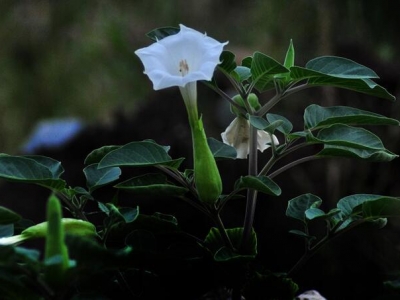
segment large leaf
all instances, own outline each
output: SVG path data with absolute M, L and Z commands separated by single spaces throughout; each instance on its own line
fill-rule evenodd
M 288 202 L 288 206 L 286 212 L 286 216 L 299 220 L 304 223 L 306 223 L 307 218 L 306 217 L 306 213 L 309 209 L 313 208 L 317 208 L 321 205 L 322 201 L 318 196 L 311 194 L 307 193 L 309 194 L 304 194 L 292 199 Z
M 383 219 L 387 217 L 400 216 L 400 199 L 398 198 L 368 194 L 357 194 L 345 197 L 338 201 L 337 207 L 340 211 L 339 215 L 334 216 L 332 220 L 336 223 L 340 222 L 338 227 L 334 230 L 337 232 L 351 225 L 356 221 L 368 221 L 377 222 L 380 227 L 384 226 L 387 222 Z
M 86 178 L 88 190 L 91 192 L 98 188 L 114 181 L 118 180 L 121 174 L 121 169 L 118 167 L 110 167 L 98 169 L 98 164 L 92 164 L 83 169 Z
M 53 178 L 59 178 L 64 172 L 64 168 L 62 167 L 61 162 L 49 157 L 37 155 L 28 155 L 30 156 L 25 156 L 23 157 L 29 158 L 44 166 L 49 169 L 51 173 Z
M 317 156 L 333 156 L 357 158 L 372 161 L 391 161 L 398 156 L 387 150 L 384 146 L 381 140 L 377 136 L 365 129 L 353 127 L 341 124 L 336 124 L 319 131 L 316 137 L 315 137 L 310 134 L 306 137 L 309 142 L 324 143 L 324 149 L 319 152 Z
M 344 157 L 362 159 L 367 161 L 376 162 L 388 162 L 398 157 L 399 156 L 385 149 L 381 150 L 377 149 L 358 149 L 349 147 L 330 145 L 324 145 L 324 148 L 316 155 L 323 157 Z
M 237 152 L 235 148 L 213 138 L 207 138 L 207 141 L 211 151 L 213 155 L 216 159 L 236 159 L 237 155 Z
M 260 52 L 255 52 L 251 61 L 251 66 L 252 80 L 255 84 L 255 88 L 259 91 L 262 92 L 271 88 L 271 82 L 273 88 L 273 83 L 274 75 L 285 73 L 289 73 L 289 70 L 272 58 Z
M 365 201 L 362 206 L 363 217 L 369 219 L 373 219 L 392 217 L 400 217 L 400 198 L 388 197 L 383 197 L 383 196 L 375 200 Z
M 271 195 L 278 196 L 281 194 L 281 190 L 279 186 L 272 180 L 266 176 L 242 176 L 236 181 L 235 185 L 235 189 L 239 190 L 243 189 L 247 189 L 247 188 L 256 190 L 263 193 Z
M 358 149 L 375 150 L 386 150 L 382 142 L 378 136 L 367 130 L 363 128 L 359 128 L 345 125 L 341 124 L 335 124 L 319 131 L 316 137 L 309 135 L 307 138 L 309 142 L 313 142 L 322 143 L 328 145 L 333 145 L 338 146 L 349 147 Z
M 116 149 L 108 153 L 103 157 L 99 163 L 99 168 L 111 167 L 130 166 L 134 166 L 138 167 L 141 166 L 164 165 L 175 167 L 177 167 L 182 160 L 183 159 L 173 160 L 167 153 L 167 148 L 150 141 L 142 141 L 140 142 L 132 142 Z
M 362 79 L 343 77 L 333 76 L 305 68 L 295 66 L 290 69 L 291 73 L 290 74 L 291 78 L 296 81 L 307 80 L 308 85 L 315 86 L 330 86 L 347 89 L 377 97 L 386 99 L 394 101 L 395 97 L 389 93 L 388 93 L 386 89 L 374 82 L 368 78 L 360 78 Z
M 59 178 L 63 171 L 60 162 L 46 157 L 36 156 L 26 157 L 22 156 L 0 155 L 0 177 L 8 180 L 29 183 L 34 183 L 49 188 L 57 190 L 62 190 L 65 186 L 65 181 Z
M 337 208 L 341 211 L 340 215 L 343 219 L 344 218 L 348 217 L 354 214 L 359 214 L 360 212 L 360 205 L 361 205 L 365 202 L 374 201 L 383 198 L 383 196 L 370 194 L 357 194 L 353 195 L 347 196 L 339 200 L 337 204 Z
M 349 59 L 344 58 L 340 57 L 330 56 L 323 56 L 311 60 L 306 64 L 306 68 L 312 70 L 328 75 L 335 77 L 342 78 L 362 79 L 371 78 L 379 78 L 379 76 L 372 70 Z
M 312 129 L 332 125 L 338 123 L 344 124 L 363 125 L 400 125 L 400 121 L 380 115 L 375 113 L 362 110 L 350 107 L 343 106 L 323 107 L 318 105 L 312 104 L 305 109 L 304 116 L 304 125 L 306 129 Z
M 135 177 L 115 185 L 115 188 L 128 190 L 130 192 L 137 194 L 141 194 L 163 196 L 180 196 L 185 194 L 189 190 L 186 188 L 174 185 L 168 182 L 166 177 L 162 174 L 146 174 L 136 177 Z
M 84 163 L 89 165 L 92 164 L 99 163 L 104 156 L 110 152 L 117 149 L 121 147 L 122 146 L 117 146 L 114 145 L 110 146 L 104 146 L 100 148 L 94 150 L 88 154 L 86 158 Z

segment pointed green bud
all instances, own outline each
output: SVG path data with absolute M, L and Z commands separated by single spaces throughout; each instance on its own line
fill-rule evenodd
M 247 99 L 251 107 L 256 111 L 261 108 L 261 106 L 258 99 L 257 95 L 253 93 L 250 93 Z
M 215 159 L 208 145 L 201 117 L 192 128 L 194 159 L 194 178 L 196 187 L 201 201 L 211 205 L 215 203 L 222 192 L 222 181 L 216 163 Z
M 64 233 L 64 229 L 62 225 L 62 211 L 59 199 L 54 194 L 48 199 L 47 208 L 47 222 L 48 222 L 45 246 L 45 279 L 52 287 L 61 287 L 65 277 L 65 272 L 69 267 L 69 261 L 68 250 L 65 243 Z
M 250 93 L 247 98 L 247 100 L 250 105 L 255 111 L 261 108 L 257 95 L 253 93 Z M 245 104 L 243 98 L 238 94 L 239 95 L 235 95 L 232 99 L 233 101 L 242 107 L 245 108 Z M 231 106 L 231 112 L 237 116 L 240 117 L 245 117 L 239 110 L 238 108 L 232 105 Z

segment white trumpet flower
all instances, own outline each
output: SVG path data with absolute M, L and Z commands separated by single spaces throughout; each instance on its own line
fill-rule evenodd
M 233 120 L 227 128 L 221 135 L 223 142 L 235 148 L 237 152 L 237 158 L 242 159 L 246 159 L 249 153 L 250 131 L 250 124 L 248 120 L 244 117 L 238 116 Z M 270 134 L 261 130 L 257 130 L 257 149 L 262 152 L 270 147 L 271 147 L 272 142 L 278 146 L 279 142 L 275 135 L 272 135 L 272 141 Z

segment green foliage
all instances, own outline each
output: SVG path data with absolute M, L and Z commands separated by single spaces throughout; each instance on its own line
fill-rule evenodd
M 316 251 L 325 243 L 337 235 L 366 222 L 376 223 L 380 228 L 386 226 L 386 218 L 399 216 L 400 210 L 400 198 L 376 195 L 362 194 L 351 195 L 340 199 L 337 203 L 337 207 L 332 209 L 326 213 L 319 208 L 323 201 L 319 197 L 312 194 L 304 194 L 289 201 L 286 216 L 299 220 L 302 224 L 305 230 L 291 230 L 292 233 L 305 239 L 308 246 L 307 251 L 312 252 Z M 317 219 L 326 221 L 326 235 L 322 238 L 318 239 L 314 236 L 309 236 L 310 228 Z
M 0 225 L 5 225 L 14 223 L 18 222 L 21 218 L 21 216 L 13 211 L 5 207 L 1 206 L 0 207 Z
M 210 279 L 209 289 L 233 288 L 235 295 L 242 294 L 250 299 L 293 299 L 299 289 L 288 274 L 279 274 L 260 266 L 257 233 L 253 226 L 258 192 L 274 198 L 282 194 L 281 188 L 273 181 L 274 177 L 304 162 L 325 157 L 343 157 L 385 162 L 395 159 L 397 155 L 386 149 L 380 137 L 363 127 L 381 125 L 400 126 L 400 121 L 379 114 L 351 107 L 340 106 L 324 107 L 312 104 L 305 109 L 303 129 L 293 132 L 294 126 L 286 116 L 270 113 L 271 109 L 282 100 L 303 89 L 319 86 L 339 87 L 390 100 L 395 98 L 381 86 L 371 80 L 379 78 L 374 71 L 353 61 L 341 57 L 325 56 L 310 60 L 304 67 L 296 66 L 294 45 L 291 39 L 283 64 L 259 51 L 246 58 L 238 65 L 232 52 L 223 51 L 217 69 L 230 80 L 236 95 L 232 98 L 219 88 L 216 79 L 205 83 L 230 102 L 232 114 L 248 120 L 237 132 L 232 146 L 211 138 L 206 139 L 201 121 L 191 122 L 194 146 L 194 168 L 180 171 L 184 158 L 173 158 L 168 154 L 170 146 L 162 146 L 151 140 L 136 141 L 123 145 L 104 146 L 89 153 L 86 158 L 83 173 L 86 179 L 86 188 L 79 186 L 71 187 L 61 178 L 64 170 L 60 162 L 48 157 L 0 155 L 0 179 L 40 185 L 52 192 L 48 204 L 47 222 L 37 224 L 26 229 L 19 235 L 14 235 L 14 226 L 21 218 L 17 213 L 0 206 L 0 289 L 7 298 L 26 297 L 27 290 L 33 298 L 82 297 L 85 288 L 98 297 L 106 289 L 133 292 L 125 277 L 134 276 L 130 279 L 142 289 L 150 282 L 152 291 L 166 283 L 181 288 L 187 274 L 196 274 L 196 280 L 187 279 L 198 286 L 214 271 L 225 276 Z M 288 202 L 286 216 L 298 221 L 300 227 L 289 232 L 305 240 L 305 253 L 289 273 L 300 268 L 312 255 L 333 238 L 367 221 L 380 228 L 385 226 L 388 218 L 400 216 L 400 198 L 389 196 L 358 194 L 342 198 L 327 213 L 323 210 L 322 199 L 312 194 L 303 194 Z M 118 191 L 127 191 L 133 197 L 154 196 L 162 201 L 172 197 L 186 202 L 213 224 L 205 237 L 198 237 L 181 229 L 177 217 L 160 212 L 149 215 L 143 214 L 140 207 L 131 207 L 120 204 Z M 248 151 L 248 173 L 237 178 L 231 191 L 221 183 L 216 162 L 235 163 L 239 147 Z M 229 200 L 242 201 L 242 191 L 247 191 L 247 204 L 243 227 L 225 228 L 222 211 Z M 45 237 L 44 260 L 38 251 L 16 246 L 28 239 Z M 178 31 L 176 27 L 162 27 L 150 32 L 146 35 L 156 42 Z M 274 168 L 278 161 L 310 145 L 311 154 Z M 87 220 L 92 216 L 85 210 L 88 202 L 97 203 L 96 226 Z M 115 190 L 115 197 L 103 202 L 96 197 L 104 187 Z M 263 104 L 258 94 L 274 89 L 274 96 Z M 140 174 L 129 178 L 122 177 L 127 168 L 134 168 Z M 256 149 L 265 150 L 262 146 L 268 146 L 268 150 L 261 154 L 268 158 L 262 166 Z M 323 236 L 314 235 L 312 228 L 325 224 Z M 61 203 L 69 210 L 73 218 L 62 218 Z M 107 283 L 98 290 L 97 281 Z M 261 148 L 259 135 L 266 137 Z M 18 278 L 11 282 L 9 278 Z
M 0 154 L 0 177 L 9 180 L 30 183 L 34 183 L 49 188 L 57 190 L 62 190 L 65 186 L 65 181 L 59 178 L 64 171 L 61 165 L 61 163 L 51 158 L 39 156 L 13 156 L 4 154 Z

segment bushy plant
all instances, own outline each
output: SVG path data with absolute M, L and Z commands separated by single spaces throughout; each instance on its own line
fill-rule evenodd
M 240 299 L 294 299 L 301 289 L 291 278 L 320 248 L 338 236 L 364 223 L 372 223 L 384 228 L 387 217 L 400 216 L 400 198 L 393 195 L 357 194 L 338 199 L 336 207 L 325 212 L 321 207 L 322 199 L 307 192 L 288 201 L 286 216 L 297 221 L 299 226 L 289 232 L 304 240 L 304 254 L 287 273 L 276 273 L 258 260 L 257 232 L 253 227 L 259 192 L 274 198 L 280 196 L 281 188 L 273 181 L 274 177 L 300 164 L 319 159 L 341 157 L 384 162 L 392 161 L 397 155 L 386 149 L 379 137 L 363 127 L 373 125 L 399 126 L 399 121 L 376 113 L 345 106 L 323 107 L 313 103 L 304 110 L 304 127 L 296 130 L 287 117 L 269 112 L 283 99 L 291 100 L 293 94 L 312 87 L 327 86 L 346 89 L 393 101 L 394 97 L 372 79 L 379 78 L 374 71 L 346 58 L 327 56 L 314 58 L 303 67 L 295 65 L 295 50 L 291 41 L 283 64 L 258 51 L 246 58 L 238 65 L 232 52 L 222 50 L 226 45 L 181 24 L 180 28 L 168 27 L 155 29 L 147 35 L 155 42 L 151 46 L 136 51 L 155 89 L 179 87 L 187 111 L 193 146 L 193 168 L 181 170 L 183 159 L 169 156 L 169 146 L 157 144 L 154 140 L 134 141 L 125 145 L 110 145 L 95 149 L 86 156 L 84 172 L 87 186 L 69 186 L 62 177 L 63 171 L 62 163 L 49 157 L 35 155 L 19 156 L 0 154 L 0 177 L 7 180 L 35 184 L 49 189 L 51 193 L 48 202 L 46 222 L 28 227 L 17 235 L 13 233 L 21 217 L 6 207 L 0 207 L 0 290 L 5 299 L 171 299 L 197 299 L 212 292 L 226 298 Z M 142 195 L 155 195 L 162 201 L 175 197 L 189 204 L 213 223 L 204 239 L 182 230 L 176 217 L 157 212 L 151 215 L 142 214 L 139 207 L 121 206 L 117 194 L 106 202 L 97 200 L 94 191 L 111 186 L 117 190 L 129 191 L 138 197 Z M 234 119 L 221 136 L 223 141 L 206 137 L 203 121 L 208 115 L 199 115 L 197 104 L 197 80 L 203 83 L 229 102 Z M 218 161 L 248 159 L 248 173 L 238 178 L 232 190 L 223 185 L 224 174 L 218 169 Z M 221 214 L 229 201 L 247 201 L 246 210 L 234 212 L 244 215 L 243 227 L 226 228 Z M 237 95 L 231 97 L 219 87 L 213 72 L 220 72 L 229 80 Z M 302 149 L 309 149 L 309 154 L 276 168 L 277 163 Z M 143 174 L 124 180 L 120 176 L 129 168 L 143 169 Z M 96 202 L 101 220 L 91 220 L 87 205 Z M 275 95 L 265 103 L 259 102 L 259 95 L 267 91 L 274 91 Z M 36 238 L 45 242 L 33 248 L 21 244 Z M 62 218 L 60 203 L 72 214 L 74 218 Z M 314 236 L 312 228 L 322 225 L 324 234 Z M 258 155 L 267 156 L 267 164 L 260 165 Z M 396 288 L 395 281 L 389 285 Z

